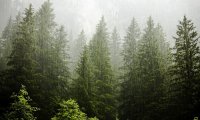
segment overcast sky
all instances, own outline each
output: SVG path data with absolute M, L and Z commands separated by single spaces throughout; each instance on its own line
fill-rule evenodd
M 200 31 L 200 0 L 50 0 L 53 4 L 54 11 L 56 15 L 56 21 L 60 24 L 64 25 L 68 32 L 72 31 L 75 36 L 83 29 L 90 40 L 92 35 L 95 31 L 96 25 L 99 21 L 102 15 L 104 16 L 106 21 L 109 33 L 111 32 L 115 25 L 120 33 L 122 39 L 132 18 L 135 17 L 142 31 L 146 25 L 147 18 L 151 15 L 155 23 L 159 23 L 163 26 L 166 36 L 169 41 L 173 41 L 172 36 L 174 36 L 176 31 L 176 25 L 178 24 L 178 20 L 182 19 L 183 15 L 185 15 L 194 22 L 197 27 L 198 31 Z M 34 7 L 38 8 L 45 0 L 28 0 L 33 3 Z

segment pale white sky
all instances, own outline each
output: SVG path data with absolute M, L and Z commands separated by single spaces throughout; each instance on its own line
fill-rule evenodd
M 56 15 L 56 21 L 60 24 L 64 25 L 68 32 L 73 31 L 74 37 L 83 29 L 90 40 L 92 35 L 95 31 L 96 25 L 99 21 L 102 15 L 104 16 L 107 23 L 108 31 L 111 32 L 115 25 L 120 33 L 122 39 L 131 20 L 134 16 L 142 30 L 143 30 L 146 24 L 147 19 L 150 15 L 154 19 L 155 23 L 160 23 L 163 27 L 167 37 L 168 41 L 173 41 L 172 36 L 175 35 L 176 29 L 176 25 L 178 24 L 178 20 L 181 20 L 184 14 L 194 22 L 198 29 L 200 34 L 200 0 L 50 0 L 53 4 L 54 11 Z M 46 0 L 28 0 L 37 8 L 37 7 Z

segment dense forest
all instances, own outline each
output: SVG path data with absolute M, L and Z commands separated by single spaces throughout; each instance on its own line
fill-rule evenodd
M 49 0 L 43 3 L 37 11 L 31 4 L 23 12 L 19 12 L 15 17 L 10 17 L 0 37 L 0 120 L 180 120 L 191 120 L 200 118 L 200 60 L 199 39 L 200 37 L 192 20 L 185 15 L 181 20 L 177 21 L 176 34 L 173 38 L 175 43 L 172 48 L 167 41 L 163 28 L 159 23 L 155 23 L 151 16 L 146 20 L 146 24 L 144 30 L 139 27 L 137 20 L 133 17 L 124 37 L 120 37 L 117 27 L 113 26 L 113 30 L 110 34 L 107 29 L 106 17 L 102 16 L 96 26 L 96 29 L 91 40 L 87 40 L 84 30 L 72 41 L 70 37 L 70 33 L 67 33 L 63 25 L 56 24 L 54 11 L 52 4 Z

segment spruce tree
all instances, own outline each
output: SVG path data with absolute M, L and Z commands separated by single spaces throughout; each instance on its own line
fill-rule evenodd
M 136 119 L 137 117 L 137 111 L 138 107 L 136 105 L 136 99 L 138 91 L 138 85 L 137 68 L 138 64 L 137 57 L 137 42 L 140 36 L 140 31 L 138 26 L 134 18 L 133 18 L 129 27 L 126 35 L 124 39 L 123 50 L 122 54 L 123 56 L 123 64 L 124 64 L 122 68 L 123 72 L 123 76 L 122 77 L 123 81 L 121 87 L 120 98 L 119 114 L 119 118 L 123 120 L 130 119 Z
M 39 119 L 50 119 L 55 111 L 57 106 L 56 102 L 58 102 L 63 99 L 66 99 L 69 95 L 68 81 L 70 75 L 68 69 L 68 60 L 67 45 L 68 41 L 66 32 L 65 31 L 63 26 L 57 28 L 57 26 L 54 20 L 55 16 L 53 12 L 52 3 L 48 0 L 43 3 L 41 7 L 36 14 L 36 39 L 37 37 L 36 46 L 36 54 L 37 52 L 35 59 L 38 63 L 36 68 L 38 75 L 37 73 L 38 82 L 37 80 L 38 88 L 38 96 L 37 94 L 36 99 L 37 105 L 38 103 L 41 108 L 41 110 L 39 114 L 40 115 Z M 46 105 L 49 104 L 48 106 Z
M 113 76 L 110 63 L 108 47 L 108 35 L 107 31 L 106 24 L 103 17 L 102 18 L 97 26 L 96 32 L 93 37 L 93 38 L 90 42 L 90 53 L 92 64 L 94 65 L 95 71 L 94 73 L 95 77 L 94 93 L 95 93 L 94 103 L 93 103 L 95 107 L 95 115 L 100 119 L 105 120 L 107 119 L 112 120 L 116 118 L 116 102 L 114 92 L 113 83 L 115 82 L 112 77 L 114 77 Z
M 160 61 L 162 56 L 160 56 L 159 45 L 159 41 L 156 36 L 155 32 L 156 32 L 154 25 L 154 23 L 151 17 L 150 16 L 147 22 L 147 26 L 144 31 L 142 38 L 139 42 L 138 54 L 139 64 L 138 70 L 139 82 L 140 87 L 139 88 L 139 94 L 140 94 L 138 98 L 139 103 L 136 104 L 139 105 L 138 114 L 139 115 L 138 119 L 154 119 L 152 120 L 160 119 L 159 109 L 159 105 L 162 98 L 162 90 L 163 80 L 164 80 L 161 68 Z
M 37 39 L 37 49 L 36 49 L 38 54 L 36 58 L 39 64 L 37 70 L 44 75 L 49 75 L 51 70 L 50 66 L 53 60 L 50 58 L 51 54 L 51 51 L 54 39 L 54 35 L 56 24 L 54 20 L 55 16 L 53 12 L 52 3 L 48 0 L 43 3 L 41 7 L 36 14 L 36 27 L 37 31 L 36 35 Z
M 82 54 L 81 55 L 76 72 L 78 76 L 77 77 L 73 82 L 73 95 L 74 97 L 77 101 L 79 105 L 81 110 L 84 112 L 90 117 L 94 116 L 94 112 L 93 103 L 92 105 L 94 94 L 93 94 L 94 76 L 93 72 L 93 67 L 89 58 L 89 52 L 87 46 L 85 46 Z
M 53 72 L 52 73 L 53 75 L 51 77 L 55 76 L 55 78 L 50 78 L 57 80 L 53 84 L 55 88 L 55 95 L 59 97 L 61 98 L 59 99 L 67 99 L 69 95 L 69 86 L 68 84 L 70 75 L 68 65 L 68 60 L 69 56 L 67 50 L 68 52 L 68 43 L 67 34 L 64 29 L 64 26 L 60 26 L 62 27 L 58 28 L 55 35 L 54 48 L 52 48 L 52 50 L 53 56 L 52 54 L 52 59 L 54 59 L 53 63 L 53 67 L 51 68 Z
M 10 79 L 16 82 L 16 84 L 14 88 L 16 88 L 20 86 L 20 84 L 22 84 L 26 85 L 28 89 L 33 87 L 34 78 L 35 70 L 35 66 L 36 60 L 35 62 L 33 58 L 34 54 L 34 44 L 35 40 L 34 35 L 35 30 L 34 29 L 34 18 L 32 5 L 30 5 L 28 9 L 25 9 L 25 16 L 18 26 L 19 27 L 16 38 L 14 39 L 13 44 L 13 48 L 11 54 L 9 58 L 8 64 L 9 68 Z
M 199 79 L 199 55 L 198 38 L 199 38 L 196 30 L 194 25 L 190 19 L 189 21 L 185 15 L 183 19 L 183 20 L 179 22 L 179 24 L 177 27 L 177 37 L 174 37 L 175 41 L 175 44 L 173 58 L 173 65 L 171 69 L 171 73 L 172 77 L 170 84 L 170 92 L 169 90 L 170 98 L 170 102 L 169 109 L 170 115 L 172 118 L 170 119 L 184 119 L 182 120 L 192 119 L 196 116 L 200 116 L 198 115 L 199 107 L 199 95 L 199 88 L 200 84 Z
M 0 64 L 2 65 L 1 68 L 2 71 L 0 71 L 0 92 L 1 96 L 0 97 L 0 113 L 4 113 L 2 112 L 8 107 L 10 102 L 11 102 L 9 98 L 13 91 L 18 91 L 18 87 L 16 90 L 16 81 L 12 78 L 12 74 L 9 69 L 10 69 L 7 64 L 8 60 L 9 62 L 9 57 L 12 51 L 13 45 L 14 40 L 16 39 L 18 35 L 17 34 L 20 29 L 19 27 L 21 19 L 20 15 L 19 13 L 16 17 L 16 19 L 12 21 L 12 25 L 10 25 L 11 19 L 10 19 L 8 23 L 9 23 L 7 27 L 5 28 L 4 33 L 4 38 L 0 40 L 2 42 L 1 44 L 1 48 L 2 48 L 0 52 L 1 56 L 1 60 Z M 2 116 L 1 114 L 0 116 Z

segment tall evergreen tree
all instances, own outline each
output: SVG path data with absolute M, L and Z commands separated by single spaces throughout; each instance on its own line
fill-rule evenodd
M 18 14 L 16 18 L 16 20 L 12 21 L 12 25 L 10 25 L 10 21 L 11 22 L 9 19 L 8 25 L 4 31 L 4 35 L 3 39 L 0 40 L 2 42 L 1 45 L 1 52 L 0 50 L 1 58 L 0 56 L 1 61 L 0 63 L 1 65 L 0 70 L 1 68 L 0 75 L 0 95 L 1 93 L 0 100 L 0 111 L 3 110 L 0 113 L 4 113 L 3 112 L 8 106 L 10 102 L 10 100 L 9 98 L 13 91 L 13 87 L 14 89 L 16 86 L 16 81 L 12 79 L 9 70 L 8 71 L 9 67 L 8 68 L 7 62 L 9 61 L 9 57 L 12 51 L 13 45 L 14 40 L 16 39 L 18 35 L 17 34 L 20 29 L 19 27 L 21 19 L 20 14 Z
M 112 78 L 113 74 L 112 73 L 109 56 L 108 47 L 108 35 L 106 27 L 106 24 L 103 17 L 102 18 L 97 26 L 96 32 L 92 39 L 90 43 L 90 52 L 91 60 L 94 66 L 95 70 L 94 74 L 95 76 L 95 99 L 93 105 L 94 103 L 95 109 L 95 113 L 98 118 L 104 120 L 108 119 L 111 120 L 115 119 L 116 115 L 116 104 L 114 92 L 113 83 L 115 82 Z
M 33 58 L 34 52 L 34 44 L 35 40 L 34 35 L 34 18 L 32 5 L 30 5 L 28 9 L 25 9 L 25 17 L 24 17 L 22 22 L 19 25 L 19 30 L 17 33 L 17 35 L 13 42 L 13 47 L 8 63 L 10 73 L 12 81 L 13 80 L 17 82 L 15 83 L 26 85 L 28 89 L 32 87 L 34 85 L 32 84 L 35 70 L 35 63 L 36 63 Z M 16 84 L 16 88 L 18 86 L 19 88 L 19 85 Z
M 82 54 L 81 55 L 78 65 L 78 66 L 76 70 L 78 76 L 77 77 L 74 81 L 73 84 L 73 95 L 76 100 L 77 98 L 77 101 L 82 111 L 84 112 L 90 117 L 94 116 L 94 106 L 92 105 L 93 101 L 94 93 L 93 95 L 94 76 L 93 72 L 93 67 L 89 58 L 89 52 L 87 46 L 85 46 Z
M 56 95 L 62 99 L 67 99 L 67 98 L 69 95 L 69 87 L 68 82 L 70 75 L 68 65 L 69 60 L 68 62 L 69 55 L 67 51 L 68 51 L 68 44 L 67 33 L 65 31 L 63 26 L 61 26 L 61 27 L 57 29 L 55 37 L 54 46 L 53 52 L 52 59 L 54 59 L 54 63 L 52 68 L 51 68 L 53 72 L 51 73 L 53 74 L 52 77 L 55 76 L 55 78 L 50 78 L 57 80 L 54 86 L 56 91 Z
M 137 42 L 140 36 L 140 31 L 138 26 L 134 18 L 133 18 L 129 27 L 128 26 L 128 30 L 124 40 L 125 40 L 123 46 L 123 65 L 123 73 L 124 75 L 122 76 L 123 80 L 121 88 L 120 99 L 119 114 L 119 118 L 123 120 L 132 119 L 136 119 L 137 109 L 136 102 L 135 100 L 137 96 L 138 91 L 136 91 L 138 88 L 137 68 L 138 64 L 137 57 Z
M 171 118 L 168 119 L 176 119 L 180 118 L 184 120 L 193 119 L 193 117 L 198 116 L 198 112 L 200 107 L 199 105 L 200 101 L 199 96 L 200 85 L 199 78 L 199 53 L 198 40 L 199 38 L 197 32 L 195 31 L 195 27 L 191 20 L 188 20 L 185 15 L 183 19 L 183 20 L 179 22 L 178 29 L 176 33 L 178 37 L 174 37 L 175 41 L 173 64 L 171 71 L 172 79 L 171 79 L 169 92 L 170 96 L 170 101 L 169 110 Z
M 48 75 L 49 74 L 51 70 L 49 67 L 52 61 L 50 57 L 51 55 L 51 50 L 53 43 L 54 38 L 53 34 L 55 31 L 56 24 L 54 20 L 55 16 L 53 12 L 52 4 L 49 0 L 44 2 L 39 10 L 36 14 L 36 23 L 37 35 L 36 33 L 37 39 L 37 49 L 36 49 L 38 54 L 37 56 L 37 60 L 39 64 L 38 67 L 39 72 L 46 75 L 46 74 Z
M 61 26 L 60 28 L 56 29 L 56 24 L 54 20 L 55 16 L 53 12 L 52 4 L 49 0 L 45 2 L 44 2 L 40 9 L 39 10 L 36 14 L 36 27 L 37 31 L 36 36 L 37 37 L 36 48 L 37 53 L 35 58 L 38 63 L 37 67 L 38 79 L 39 90 L 37 98 L 37 102 L 41 108 L 41 110 L 39 114 L 40 115 L 39 119 L 50 119 L 55 112 L 55 108 L 57 105 L 56 103 L 60 101 L 61 99 L 65 99 L 68 97 L 69 89 L 67 83 L 68 85 L 69 73 L 67 65 L 68 67 L 68 61 L 67 44 L 68 40 L 67 39 L 67 35 L 64 30 L 64 27 Z M 48 106 L 45 104 L 49 104 Z
M 140 84 L 139 91 L 140 94 L 138 98 L 139 103 L 137 103 L 139 106 L 139 115 L 138 119 L 147 119 L 151 120 L 160 119 L 159 109 L 162 96 L 162 90 L 163 80 L 164 80 L 161 68 L 160 61 L 162 56 L 160 55 L 159 46 L 159 41 L 156 36 L 155 32 L 156 32 L 153 21 L 151 17 L 150 16 L 147 22 L 147 26 L 144 31 L 143 37 L 139 43 L 138 57 L 139 61 L 139 65 L 138 69 L 139 73 L 138 72 L 139 80 L 139 86 Z

